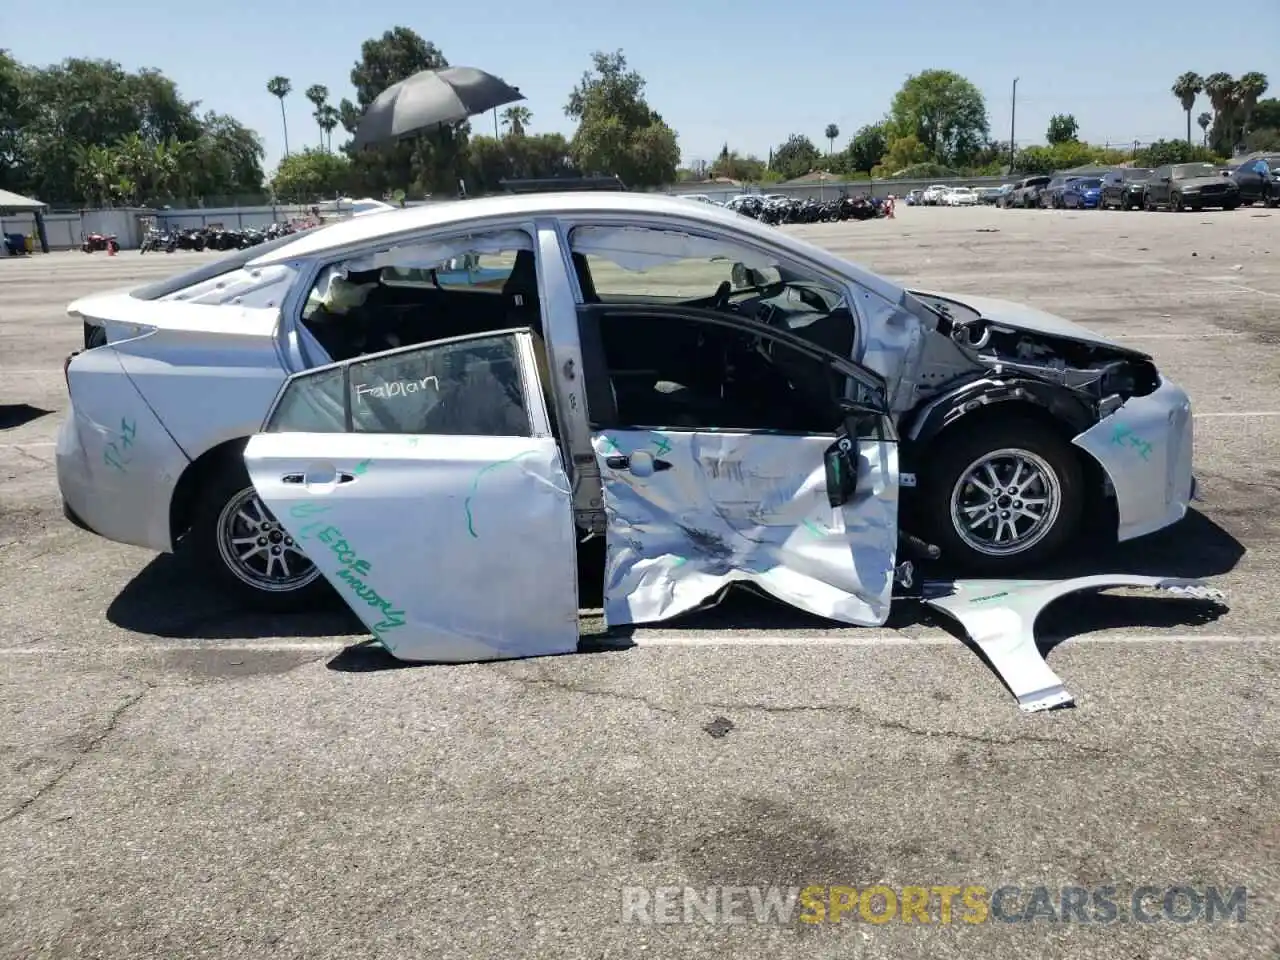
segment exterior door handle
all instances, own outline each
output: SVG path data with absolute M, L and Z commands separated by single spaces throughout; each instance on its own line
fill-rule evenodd
M 305 475 L 300 473 L 292 473 L 281 476 L 281 482 L 288 484 L 296 484 L 300 485 L 306 483 L 307 479 Z M 349 473 L 339 472 L 336 476 L 333 482 L 341 484 L 354 481 L 356 477 Z
M 671 469 L 673 465 L 669 462 L 661 459 L 653 458 L 648 454 L 642 454 L 643 459 L 633 465 L 648 473 L 644 460 L 651 464 L 653 471 L 661 471 Z M 608 467 L 615 470 L 628 470 L 633 468 L 632 456 L 624 455 L 607 457 L 605 462 Z

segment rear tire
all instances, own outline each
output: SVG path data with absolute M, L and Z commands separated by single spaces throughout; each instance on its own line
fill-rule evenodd
M 224 464 L 204 485 L 195 507 L 192 526 L 183 546 L 199 570 L 209 572 L 220 588 L 243 606 L 269 612 L 286 612 L 313 608 L 328 601 L 332 595 L 326 580 L 256 495 L 244 464 L 237 458 Z
M 941 551 L 941 564 L 960 574 L 1022 576 L 1028 568 L 1045 563 L 1063 551 L 1080 531 L 1085 495 L 1084 471 L 1076 452 L 1064 438 L 1034 418 L 1014 417 L 1007 419 L 991 419 L 941 435 L 929 452 L 930 467 L 920 503 L 924 524 Z

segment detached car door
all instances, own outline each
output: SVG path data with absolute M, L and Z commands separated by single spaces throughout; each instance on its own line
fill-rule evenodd
M 403 660 L 457 662 L 573 652 L 578 638 L 576 546 L 569 485 L 549 419 L 540 378 L 539 344 L 527 329 L 457 338 L 380 353 L 296 374 L 285 383 L 262 432 L 251 438 L 244 455 L 249 474 L 263 502 L 381 644 Z

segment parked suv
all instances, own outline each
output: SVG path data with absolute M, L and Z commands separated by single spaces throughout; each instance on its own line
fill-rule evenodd
M 1083 178 L 1079 176 L 1055 176 L 1049 182 L 1037 195 L 1037 203 L 1039 207 L 1057 209 L 1064 207 L 1063 196 L 1065 188 L 1070 184 Z
M 1098 206 L 1099 210 L 1114 207 L 1123 211 L 1141 208 L 1146 179 L 1150 177 L 1152 171 L 1147 168 L 1124 168 L 1109 172 L 1104 176 Z
M 1262 201 L 1269 207 L 1280 205 L 1280 154 L 1246 161 L 1233 169 L 1230 175 L 1238 186 L 1241 202 L 1248 204 Z
M 1145 186 L 1143 208 L 1150 211 L 1166 205 L 1171 211 L 1196 210 L 1215 206 L 1232 211 L 1240 205 L 1240 191 L 1235 181 L 1226 176 L 1226 170 L 1211 163 L 1202 162 L 1162 166 L 1154 171 Z
M 1005 206 L 1029 208 L 1037 205 L 1036 201 L 1040 190 L 1046 186 L 1052 178 L 1048 176 L 1034 176 L 1018 181 L 1010 192 L 1005 197 Z

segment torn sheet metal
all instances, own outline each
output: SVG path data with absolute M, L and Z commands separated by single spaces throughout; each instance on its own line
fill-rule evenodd
M 1100 463 L 1115 491 L 1118 516 L 1118 539 L 1125 542 L 1171 525 L 1184 517 L 1193 493 L 1192 463 L 1193 447 L 1193 424 L 1190 401 L 1184 390 L 1166 381 L 1153 393 L 1125 401 L 1118 410 L 1072 440 Z
M 777 271 L 777 262 L 770 257 L 742 244 L 708 238 L 681 232 L 635 227 L 578 227 L 571 232 L 570 243 L 573 252 L 600 257 L 627 270 L 641 272 L 666 264 L 691 260 L 720 260 L 743 263 L 749 269 Z
M 926 584 L 922 601 L 958 621 L 1014 695 L 1023 711 L 1032 712 L 1074 705 L 1074 698 L 1040 653 L 1035 640 L 1036 619 L 1053 602 L 1072 593 L 1122 587 L 1151 588 L 1177 597 L 1223 602 L 1226 594 L 1199 580 L 1116 574 L 1105 574 L 1055 581 L 977 580 Z
M 614 430 L 592 436 L 604 485 L 608 555 L 605 577 L 605 617 L 608 625 L 654 622 L 699 609 L 731 583 L 744 581 L 808 613 L 856 625 L 878 626 L 887 620 L 892 597 L 898 509 L 897 445 L 890 442 L 860 441 L 858 479 L 854 500 L 834 509 L 827 499 L 823 454 L 835 438 L 753 434 Z

